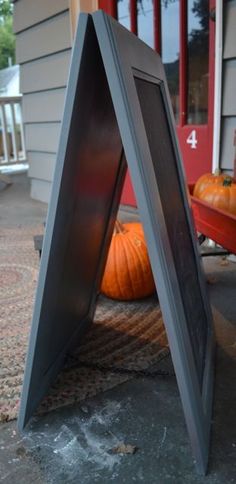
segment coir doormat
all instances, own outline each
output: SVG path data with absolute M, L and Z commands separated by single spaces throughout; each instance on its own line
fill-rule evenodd
M 126 303 L 114 301 L 101 296 L 98 301 L 94 322 L 83 339 L 82 344 L 62 371 L 39 408 L 38 413 L 50 411 L 59 407 L 75 403 L 105 391 L 133 377 L 137 372 L 145 370 L 162 359 L 165 355 L 169 354 L 166 335 L 156 296 L 140 301 Z M 34 248 L 33 237 L 41 232 L 43 227 L 22 227 L 15 229 L 0 229 L 0 356 L 0 421 L 7 421 L 17 417 L 31 320 L 38 274 L 39 258 Z

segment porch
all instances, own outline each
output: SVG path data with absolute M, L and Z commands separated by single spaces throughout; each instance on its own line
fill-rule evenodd
M 24 131 L 22 116 L 22 95 L 17 96 L 0 96 L 0 173 L 8 172 L 10 166 L 14 167 L 20 164 L 26 164 L 26 155 Z
M 16 421 L 1 423 L 1 456 L 0 461 L 1 477 L 3 484 L 59 483 L 80 482 L 84 484 L 111 482 L 118 484 L 136 482 L 168 484 L 172 483 L 200 483 L 221 484 L 225 482 L 235 482 L 236 469 L 235 450 L 235 403 L 236 391 L 235 384 L 236 356 L 235 347 L 236 323 L 235 289 L 236 279 L 235 264 L 219 257 L 209 257 L 204 259 L 204 266 L 209 282 L 208 286 L 215 317 L 216 334 L 218 343 L 216 358 L 216 378 L 212 432 L 212 444 L 209 470 L 209 474 L 205 479 L 195 475 L 190 446 L 175 378 L 152 378 L 144 377 L 134 378 L 113 388 L 74 405 L 58 409 L 42 416 L 37 416 L 25 436 L 21 438 L 16 429 Z M 11 186 L 0 185 L 0 200 L 1 206 L 0 229 L 11 228 L 42 226 L 46 216 L 47 205 L 30 199 L 30 191 L 29 182 L 25 175 L 14 176 Z M 138 447 L 134 454 L 112 454 L 111 450 L 118 441 Z M 120 212 L 122 218 L 133 218 L 133 214 Z

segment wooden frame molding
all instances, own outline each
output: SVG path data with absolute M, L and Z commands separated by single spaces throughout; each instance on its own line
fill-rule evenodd
M 77 24 L 78 14 L 82 12 L 87 13 L 91 13 L 95 11 L 99 8 L 99 1 L 97 0 L 69 0 L 70 19 L 71 27 L 71 40 L 73 44 Z

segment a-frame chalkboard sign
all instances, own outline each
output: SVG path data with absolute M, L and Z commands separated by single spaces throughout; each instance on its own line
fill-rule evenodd
M 185 416 L 197 468 L 200 473 L 205 473 L 208 460 L 213 381 L 213 357 L 214 341 L 211 310 L 209 304 L 193 224 L 174 127 L 174 121 L 163 67 L 159 55 L 104 13 L 99 11 L 92 15 L 81 14 L 74 46 L 57 159 L 45 235 L 21 401 L 18 426 L 23 429 L 61 367 L 71 346 L 80 340 L 84 331 L 93 320 L 97 296 L 117 212 L 126 169 L 127 160 L 148 245 L 148 249 L 170 347 Z

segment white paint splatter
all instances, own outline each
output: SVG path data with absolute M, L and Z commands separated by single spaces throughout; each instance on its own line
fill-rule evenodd
M 62 425 L 58 434 L 54 437 L 53 442 L 56 444 L 53 450 L 54 454 L 59 454 L 63 460 L 63 463 L 67 466 L 72 466 L 76 463 L 81 465 L 86 461 L 96 465 L 98 471 L 105 468 L 111 471 L 115 465 L 121 461 L 121 455 L 112 454 L 110 450 L 122 440 L 121 436 L 118 437 L 108 429 L 121 410 L 121 403 L 111 401 L 107 401 L 106 405 L 99 411 L 84 419 L 77 417 L 73 417 L 73 429 L 75 422 L 78 427 L 79 431 L 72 431 L 66 424 Z
M 166 439 L 167 432 L 167 428 L 168 427 L 164 426 L 163 436 L 161 441 L 160 448 L 160 449 L 162 448 L 164 443 Z
M 128 435 L 122 435 L 120 431 L 115 432 L 117 435 L 110 430 L 115 422 L 119 421 L 121 413 L 127 412 L 130 408 L 130 403 L 127 399 L 125 404 L 112 400 L 106 400 L 105 404 L 96 411 L 88 405 L 83 405 L 82 409 L 83 414 L 70 416 L 64 420 L 63 424 L 57 427 L 47 424 L 43 424 L 44 432 L 35 430 L 33 424 L 21 442 L 31 452 L 40 452 L 40 458 L 44 458 L 45 452 L 52 457 L 49 467 L 53 475 L 52 484 L 56 483 L 62 467 L 64 472 L 72 479 L 79 472 L 84 472 L 89 473 L 86 477 L 86 482 L 89 477 L 97 475 L 102 478 L 103 470 L 109 471 L 111 481 L 115 480 L 118 476 L 118 468 L 123 458 L 122 454 L 117 454 L 110 452 L 114 447 L 127 440 Z M 57 470 L 58 458 L 61 463 Z
M 62 458 L 64 462 L 67 466 L 73 466 L 77 463 L 87 459 L 88 456 L 86 452 L 82 447 L 78 441 L 77 437 L 75 435 L 71 440 L 61 447 L 57 448 L 52 451 L 56 454 L 59 454 Z
M 121 455 L 116 455 L 109 452 L 117 443 L 117 439 L 115 437 L 115 443 L 113 437 L 107 436 L 109 437 L 104 437 L 98 436 L 92 431 L 85 426 L 81 429 L 84 434 L 88 451 L 88 455 L 87 460 L 97 465 L 99 470 L 106 468 L 111 471 L 115 464 L 119 463 L 121 459 Z
M 163 446 L 165 442 L 167 433 L 167 428 L 168 427 L 164 426 L 163 433 L 163 435 L 160 443 L 158 448 L 157 455 L 159 457 Z

